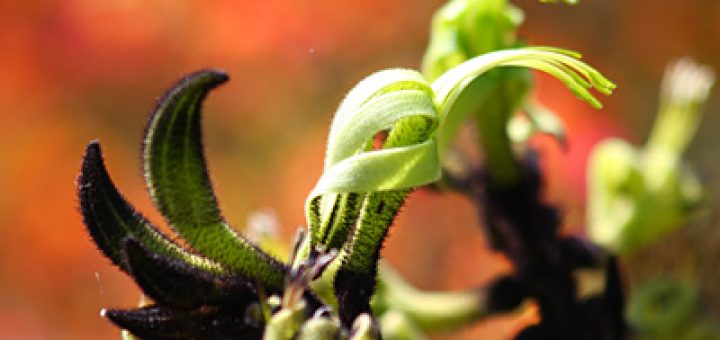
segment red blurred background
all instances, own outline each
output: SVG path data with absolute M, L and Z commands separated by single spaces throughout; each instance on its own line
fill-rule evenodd
M 328 123 L 337 104 L 354 83 L 376 69 L 418 66 L 426 43 L 430 17 L 443 0 L 258 1 L 208 0 L 204 1 L 74 0 L 17 1 L 0 0 L 0 189 L 0 338 L 47 339 L 117 338 L 117 330 L 97 314 L 102 307 L 133 307 L 139 293 L 134 284 L 100 255 L 85 232 L 78 214 L 74 180 L 86 142 L 99 137 L 111 175 L 128 199 L 159 225 L 163 222 L 149 201 L 142 181 L 139 147 L 144 122 L 156 99 L 176 78 L 202 67 L 220 67 L 229 73 L 232 81 L 211 95 L 205 107 L 205 133 L 210 169 L 225 215 L 237 228 L 245 227 L 248 214 L 269 207 L 278 213 L 286 242 L 304 219 L 302 202 L 320 174 Z M 587 61 L 620 85 L 614 96 L 602 99 L 607 109 L 597 112 L 579 102 L 554 80 L 540 76 L 536 97 L 563 116 L 569 130 L 569 148 L 565 153 L 547 140 L 537 141 L 548 170 L 549 198 L 564 208 L 569 230 L 581 231 L 583 220 L 584 168 L 589 147 L 605 136 L 620 135 L 642 142 L 655 111 L 658 85 L 666 62 L 687 54 L 720 70 L 720 1 L 714 0 L 581 0 L 580 6 L 544 5 L 527 0 L 514 2 L 526 11 L 527 20 L 520 33 L 529 43 L 565 47 L 583 52 Z M 487 252 L 472 206 L 461 197 L 415 192 L 404 209 L 386 245 L 385 255 L 411 282 L 426 289 L 457 289 L 477 286 L 509 268 L 499 255 Z M 690 155 L 707 179 L 720 166 L 709 151 L 718 145 L 712 133 L 719 126 L 718 101 L 714 98 Z M 502 339 L 512 334 L 512 324 L 496 320 L 460 333 L 469 338 L 486 333 Z

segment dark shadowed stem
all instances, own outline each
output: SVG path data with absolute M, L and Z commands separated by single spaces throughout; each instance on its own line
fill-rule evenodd
M 541 322 L 520 332 L 518 339 L 623 339 L 626 327 L 623 320 L 623 301 L 622 286 L 618 273 L 616 261 L 612 258 L 605 260 L 597 247 L 576 237 L 564 237 L 557 232 L 561 222 L 557 208 L 542 202 L 541 198 L 543 183 L 534 157 L 528 157 L 521 165 L 520 177 L 515 183 L 498 185 L 483 171 L 476 169 L 466 172 L 468 176 L 464 178 L 450 178 L 447 182 L 471 198 L 475 203 L 484 222 L 485 230 L 491 246 L 494 250 L 504 253 L 514 266 L 514 275 L 502 279 L 507 282 L 490 294 L 489 299 L 519 304 L 525 297 L 534 300 L 538 305 Z M 588 268 L 605 271 L 605 291 L 599 296 L 582 300 L 578 295 L 578 281 L 574 275 L 576 270 Z M 508 295 L 516 298 L 508 300 Z

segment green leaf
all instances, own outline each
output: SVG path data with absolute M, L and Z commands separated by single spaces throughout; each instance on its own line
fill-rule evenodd
M 175 258 L 193 266 L 217 273 L 223 272 L 224 268 L 217 264 L 200 257 L 190 254 L 172 242 L 145 219 L 123 198 L 114 185 L 105 167 L 99 142 L 93 141 L 88 144 L 83 159 L 81 173 L 77 181 L 80 206 L 84 222 L 92 238 L 103 253 L 115 264 L 127 272 L 128 267 L 122 256 L 122 240 L 128 237 L 134 237 L 146 248 L 156 253 Z
M 285 269 L 278 260 L 263 252 L 254 244 L 236 233 L 225 221 L 220 213 L 207 171 L 201 140 L 201 104 L 210 90 L 227 81 L 228 77 L 220 71 L 206 70 L 187 76 L 170 89 L 158 105 L 150 119 L 146 132 L 143 152 L 146 178 L 151 197 L 170 224 L 191 246 L 206 256 L 225 265 L 235 272 L 259 280 L 271 291 L 282 290 Z

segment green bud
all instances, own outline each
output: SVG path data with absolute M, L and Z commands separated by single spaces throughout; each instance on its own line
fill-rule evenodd
M 272 316 L 265 328 L 265 332 L 263 336 L 263 340 L 287 340 L 294 339 L 305 319 L 305 303 L 301 300 L 300 302 L 295 304 L 284 307 Z

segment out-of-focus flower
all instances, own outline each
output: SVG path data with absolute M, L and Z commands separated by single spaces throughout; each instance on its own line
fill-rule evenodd
M 619 139 L 610 139 L 601 143 L 593 150 L 588 169 L 589 195 L 588 225 L 591 239 L 614 252 L 627 253 L 649 244 L 684 224 L 702 198 L 702 187 L 695 175 L 682 161 L 682 156 L 692 138 L 701 119 L 700 113 L 714 80 L 714 74 L 709 68 L 698 65 L 687 59 L 682 59 L 669 65 L 663 80 L 659 114 L 647 143 L 644 147 L 639 148 Z

